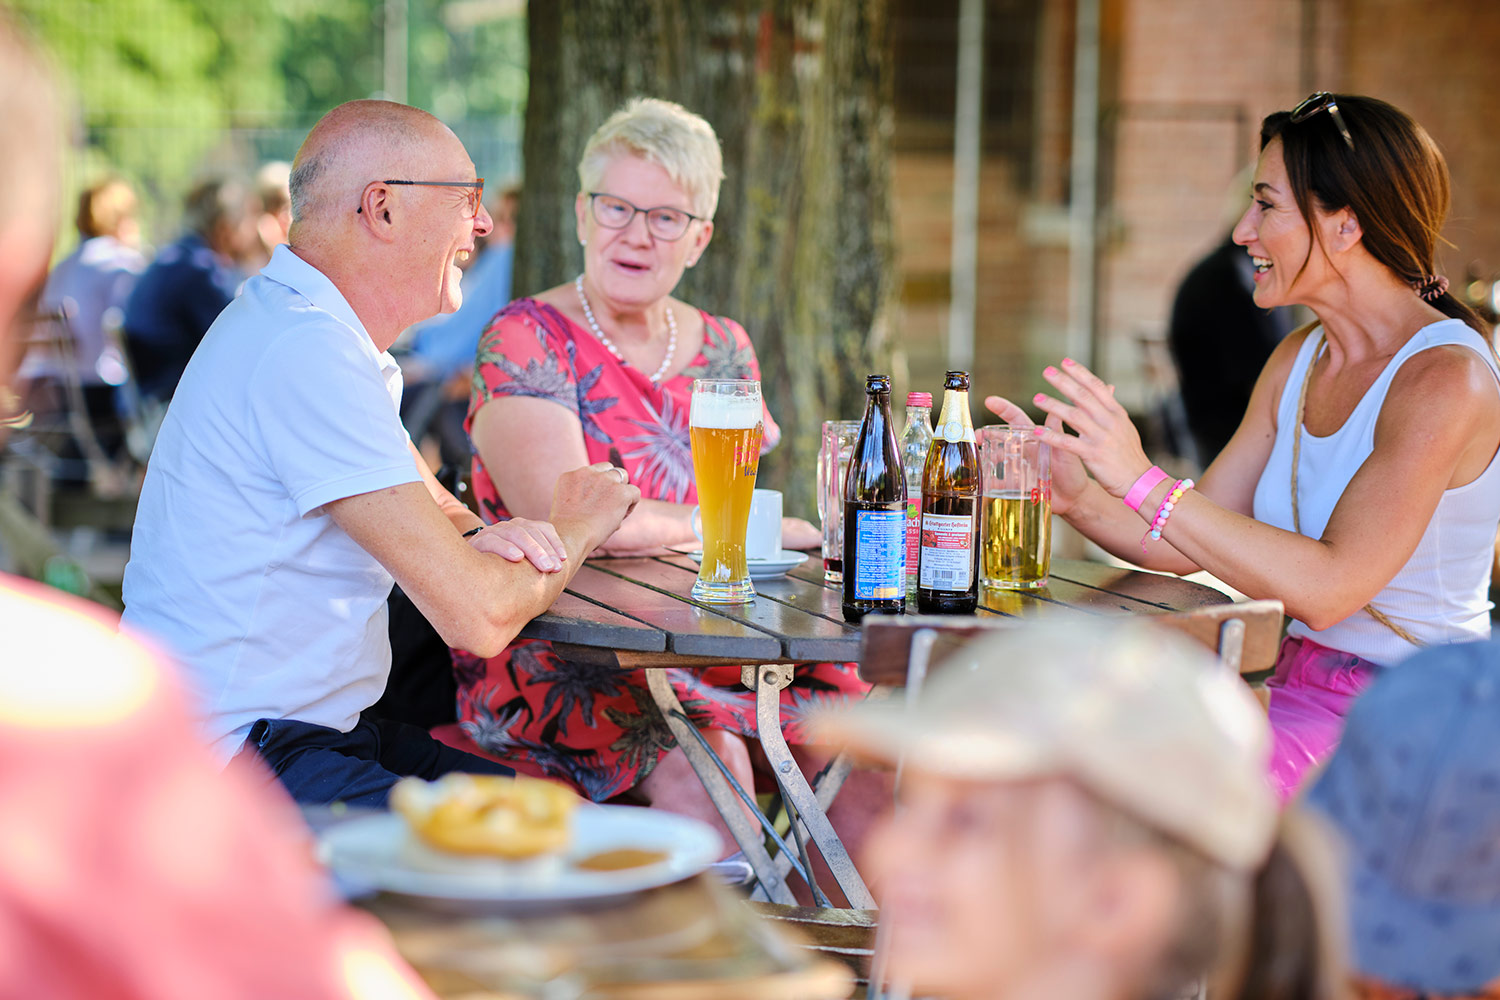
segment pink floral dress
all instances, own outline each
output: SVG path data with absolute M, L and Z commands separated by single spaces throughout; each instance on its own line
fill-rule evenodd
M 467 427 L 480 407 L 497 396 L 524 396 L 551 400 L 579 416 L 589 462 L 622 463 L 647 498 L 691 504 L 696 502 L 688 425 L 692 381 L 697 378 L 759 378 L 759 365 L 747 333 L 733 321 L 704 314 L 704 347 L 685 370 L 657 387 L 644 373 L 615 359 L 598 340 L 549 305 L 524 297 L 499 313 L 479 344 Z M 648 694 L 644 673 L 572 662 L 558 655 L 547 641 L 521 639 L 488 660 L 454 649 L 460 727 L 479 749 L 527 773 L 561 779 L 598 802 L 634 788 L 676 743 Z M 667 671 L 674 690 L 695 725 L 755 736 L 755 696 L 741 685 L 739 666 Z M 793 684 L 781 693 L 783 726 L 791 743 L 803 742 L 802 721 L 812 709 L 866 694 L 852 664 L 822 663 L 799 668 Z M 487 522 L 510 516 L 480 457 L 475 457 L 471 487 Z M 765 415 L 765 448 L 773 447 L 781 434 L 768 411 Z

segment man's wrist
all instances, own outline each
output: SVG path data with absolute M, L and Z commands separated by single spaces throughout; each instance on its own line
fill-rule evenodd
M 568 552 L 570 558 L 583 559 L 590 555 L 608 536 L 595 539 L 595 527 L 588 518 L 574 518 L 552 519 L 553 526 Z

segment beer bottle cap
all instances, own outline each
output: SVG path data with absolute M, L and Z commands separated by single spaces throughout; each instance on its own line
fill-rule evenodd
M 923 392 L 909 392 L 906 403 L 907 407 L 918 406 L 931 408 L 933 404 L 933 397 L 931 393 Z

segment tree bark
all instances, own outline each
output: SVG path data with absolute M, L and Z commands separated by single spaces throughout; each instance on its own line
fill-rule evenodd
M 650 95 L 676 101 L 707 118 L 720 137 L 726 170 L 710 248 L 675 293 L 693 305 L 740 320 L 752 337 L 761 362 L 764 393 L 784 432 L 782 445 L 762 460 L 760 483 L 785 491 L 787 511 L 810 517 L 814 507 L 814 470 L 821 421 L 861 415 L 865 373 L 890 370 L 884 320 L 894 301 L 890 208 L 891 61 L 884 0 L 550 0 L 530 3 L 528 28 L 531 68 L 524 143 L 525 186 L 518 220 L 516 294 L 530 294 L 571 279 L 581 267 L 572 207 L 578 188 L 576 165 L 588 136 L 625 98 Z

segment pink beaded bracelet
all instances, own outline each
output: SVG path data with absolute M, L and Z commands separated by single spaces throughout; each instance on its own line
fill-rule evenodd
M 1146 554 L 1148 541 L 1160 539 L 1165 525 L 1182 496 L 1195 485 L 1192 479 L 1177 480 L 1157 510 L 1147 533 L 1142 538 L 1141 543 L 1142 551 Z
M 1153 465 L 1135 481 L 1123 498 L 1123 503 L 1133 511 L 1138 512 L 1141 505 L 1152 490 L 1161 482 L 1170 477 L 1160 467 Z

